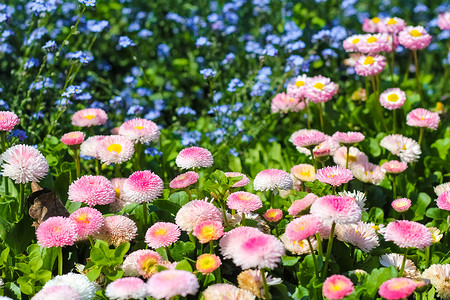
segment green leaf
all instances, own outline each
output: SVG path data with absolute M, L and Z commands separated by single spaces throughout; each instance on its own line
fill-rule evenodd
M 281 257 L 282 261 L 282 265 L 285 266 L 294 266 L 300 259 L 300 257 L 294 257 L 285 255 Z
M 174 247 L 169 250 L 172 258 L 177 261 L 184 259 L 184 257 L 188 257 L 195 249 L 195 244 L 189 241 L 187 242 L 179 241 L 174 244 Z
M 152 202 L 152 204 L 162 210 L 165 210 L 169 212 L 174 215 L 176 214 L 181 207 L 179 205 L 168 200 L 156 200 Z
M 96 265 L 87 272 L 86 275 L 89 279 L 90 281 L 94 281 L 99 277 L 103 267 Z
M 431 198 L 425 193 L 421 192 L 418 197 L 417 204 L 413 205 L 411 209 L 414 213 L 414 217 L 411 221 L 418 221 L 423 219 L 426 211 L 426 209 L 431 202 Z
M 116 258 L 124 259 L 123 258 L 126 253 L 127 253 L 130 248 L 130 243 L 122 243 L 114 250 L 114 254 Z
M 189 202 L 189 198 L 188 194 L 184 191 L 179 191 L 177 192 L 176 192 L 171 195 L 170 194 L 169 200 L 174 203 L 175 203 L 181 207 L 182 206 Z
M 16 283 L 12 282 L 6 282 L 4 286 L 4 296 L 7 296 L 13 299 L 16 299 L 21 300 L 22 298 L 20 288 Z
M 394 266 L 390 266 L 389 268 L 385 268 L 375 269 L 365 278 L 363 286 L 367 289 L 367 295 L 370 297 L 367 299 L 375 299 L 375 297 L 381 284 L 389 279 L 396 277 L 397 277 L 398 273 Z
M 309 296 L 309 292 L 308 289 L 300 285 L 300 286 L 297 287 L 294 294 L 291 296 L 295 299 L 301 299 Z
M 192 272 L 193 271 L 191 266 L 189 262 L 187 260 L 183 260 L 179 262 L 178 262 L 175 269 L 178 270 L 184 270 L 190 272 Z
M 29 278 L 25 276 L 24 276 L 17 278 L 17 282 L 19 285 L 21 292 L 27 295 L 32 295 L 34 292 L 34 286 Z

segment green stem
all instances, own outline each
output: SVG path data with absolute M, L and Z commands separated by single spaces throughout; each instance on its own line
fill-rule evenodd
M 392 177 L 393 194 L 393 199 L 394 201 L 397 197 L 397 193 L 396 178 L 397 175 L 395 174 L 392 175 L 393 179 Z
M 406 248 L 404 254 L 404 256 L 402 262 L 401 268 L 399 273 L 399 277 L 403 277 L 404 270 L 406 262 L 408 250 L 408 248 Z
M 264 292 L 265 300 L 270 300 L 271 298 L 271 294 L 270 296 L 269 290 L 266 279 L 265 271 L 263 267 L 262 269 L 260 269 L 262 279 L 263 283 Z
M 62 247 L 58 247 L 58 275 L 62 275 L 63 273 L 63 260 Z
M 336 195 L 336 186 L 332 186 L 332 194 L 335 195 Z
M 306 113 L 307 117 L 306 115 L 307 125 L 308 129 L 311 129 L 311 127 L 309 115 L 310 114 L 309 111 L 309 104 L 307 100 L 305 100 L 305 107 Z
M 147 203 L 145 202 L 143 202 L 143 224 L 146 231 L 148 227 L 148 212 Z
M 187 194 L 189 198 L 189 202 L 190 201 L 192 200 L 192 196 L 190 191 L 188 187 L 187 188 L 186 186 L 185 191 Z
M 136 144 L 136 148 L 134 166 L 135 171 L 141 170 L 140 169 L 140 160 L 142 148 L 142 143 L 139 142 Z
M 397 119 L 396 109 L 394 109 L 393 112 L 393 132 L 395 135 L 396 131 Z
M 273 208 L 274 208 L 274 204 L 275 196 L 272 190 L 271 192 L 269 189 L 268 194 L 269 192 L 270 203 L 270 207 Z
M 242 211 L 242 215 L 241 224 L 243 226 L 245 226 L 245 221 L 246 221 L 245 217 L 245 213 L 243 212 Z
M 310 148 L 310 151 L 312 159 L 313 164 L 315 171 L 316 172 L 317 172 L 317 168 L 316 163 L 313 152 L 313 148 Z
M 309 236 L 307 239 L 311 252 L 311 253 L 313 260 L 314 267 L 316 276 L 316 278 L 319 278 L 319 272 L 317 260 L 316 258 L 314 249 L 312 245 Z
M 69 33 L 66 37 L 64 41 L 62 42 L 61 46 L 58 51 L 55 55 L 55 63 L 56 61 L 56 60 L 59 56 L 62 50 L 66 43 L 73 34 L 75 31 L 78 25 L 82 15 L 84 12 L 86 8 L 87 7 L 84 7 L 79 14 L 78 17 L 77 21 L 75 25 L 71 27 L 71 29 Z
M 222 283 L 221 271 L 220 268 L 218 268 L 215 270 L 216 278 L 216 282 L 218 283 Z
M 347 148 L 346 163 L 346 169 L 348 169 L 348 165 L 350 152 L 350 146 L 347 145 L 346 149 Z
M 78 149 L 73 149 L 74 153 L 74 157 L 76 168 L 76 177 L 77 179 L 81 177 L 81 171 L 80 162 L 80 158 L 78 153 Z
M 210 240 L 209 242 L 210 250 L 210 254 L 214 254 L 214 245 L 213 240 Z
M 329 240 L 328 242 L 326 256 L 324 265 L 322 271 L 322 280 L 326 279 L 328 268 L 331 252 L 334 236 L 334 234 L 336 223 L 333 222 L 331 229 Z
M 121 176 L 120 173 L 120 165 L 118 164 L 114 164 L 114 175 L 117 179 L 118 178 Z
M 383 128 L 385 132 L 389 132 L 388 131 L 384 118 L 382 111 L 382 108 L 379 99 L 378 91 L 379 91 L 377 87 L 376 78 L 375 76 L 371 76 L 371 78 L 373 89 L 375 105 L 376 105 L 377 109 L 382 125 Z
M 278 224 L 277 223 L 273 224 L 275 225 L 275 229 L 276 237 L 279 237 L 279 233 Z
M 24 208 L 26 208 L 25 196 L 24 195 L 25 185 L 24 183 L 20 183 L 19 186 L 20 199 L 19 214 L 19 218 L 21 218 L 23 213 L 25 213 Z
M 320 102 L 318 103 L 319 109 L 319 115 L 321 130 L 323 133 L 324 129 L 323 114 L 323 112 L 322 103 Z
M 317 243 L 317 247 L 318 255 L 322 257 L 323 257 L 322 244 L 321 238 L 319 233 L 316 233 L 315 235 Z
M 413 55 L 414 59 L 415 67 L 416 83 L 422 106 L 425 107 L 424 99 L 423 96 L 422 87 L 420 81 L 420 75 L 418 61 L 417 54 L 417 50 L 413 50 Z
M 224 205 L 220 200 L 216 200 L 219 202 L 219 206 L 221 207 L 224 221 L 225 225 L 225 227 L 228 227 L 229 224 L 228 223 L 226 212 Z
M 95 159 L 95 171 L 96 175 L 99 175 L 100 173 L 100 164 L 98 159 Z
M 431 246 L 425 248 L 426 255 L 426 259 L 425 268 L 429 268 L 430 264 L 431 250 Z
M 88 236 L 90 243 L 91 247 L 94 247 L 94 243 L 93 239 L 91 235 Z
M 421 144 L 423 137 L 424 129 L 426 128 L 422 127 L 420 129 L 419 139 L 418 143 L 420 147 L 421 145 Z

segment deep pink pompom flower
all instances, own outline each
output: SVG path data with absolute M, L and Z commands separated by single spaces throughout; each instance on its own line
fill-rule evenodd
M 392 241 L 398 246 L 402 248 L 408 248 L 410 247 L 422 249 L 431 245 L 433 240 L 432 235 L 428 229 L 428 228 L 421 224 L 413 221 L 400 220 L 400 221 L 391 222 L 387 225 L 385 230 L 384 237 L 386 241 Z
M 438 199 L 436 200 L 438 208 L 445 210 L 450 211 L 450 191 L 446 191 L 444 192 L 438 196 Z
M 413 110 L 407 114 L 407 122 L 406 120 L 407 125 L 417 127 L 425 127 L 434 130 L 436 130 L 440 121 L 440 118 L 438 113 L 431 112 L 425 109 L 421 108 L 418 108 Z
M 242 175 L 242 179 L 241 180 L 237 182 L 232 185 L 233 188 L 242 187 L 250 183 L 250 181 L 246 175 L 238 172 L 226 172 L 224 173 L 226 177 L 241 177 Z
M 386 281 L 380 286 L 378 293 L 384 298 L 388 300 L 392 300 L 405 299 L 409 297 L 415 290 L 417 285 L 413 280 L 405 277 L 399 278 L 393 278 Z
M 406 48 L 413 50 L 420 50 L 426 48 L 430 44 L 432 36 L 428 34 L 424 27 L 420 26 L 407 26 L 399 33 L 398 38 L 400 44 Z
M 316 179 L 320 181 L 321 182 L 329 184 L 333 186 L 339 186 L 352 180 L 353 179 L 353 175 L 351 171 L 340 166 L 333 166 L 331 167 L 327 167 L 317 170 L 316 177 Z
M 407 169 L 408 165 L 404 162 L 396 161 L 397 160 L 392 160 L 382 164 L 381 167 L 388 173 L 394 174 L 398 174 L 402 172 Z
M 370 76 L 375 75 L 381 73 L 384 69 L 386 65 L 386 61 L 385 57 L 381 55 L 368 56 L 362 55 L 357 61 L 355 66 L 355 70 L 358 75 L 363 76 Z
M 177 213 L 175 220 L 177 225 L 183 230 L 188 232 L 192 232 L 197 224 L 203 221 L 217 221 L 222 222 L 222 214 L 218 208 L 211 203 L 201 200 L 194 200 L 189 202 L 180 208 Z
M 392 208 L 398 212 L 402 212 L 406 211 L 410 208 L 411 204 L 411 200 L 407 198 L 398 198 L 400 199 L 395 199 L 391 204 Z
M 162 247 L 166 247 L 178 241 L 181 234 L 179 227 L 175 224 L 167 222 L 157 222 L 150 227 L 147 231 L 145 237 L 145 241 L 151 248 L 156 249 Z
M 321 221 L 316 217 L 312 215 L 305 215 L 291 221 L 286 227 L 286 234 L 289 239 L 293 241 L 300 241 L 304 240 L 317 233 L 321 226 Z
M 337 196 L 329 195 L 320 198 L 315 201 L 311 206 L 310 211 L 311 214 L 317 217 L 322 221 L 325 226 L 333 223 L 340 224 L 349 224 L 359 222 L 361 219 L 362 212 L 355 199 L 347 196 Z
M 20 121 L 20 120 L 16 114 L 12 112 L 6 111 L 0 111 L 0 131 L 6 131 L 8 132 L 12 130 Z
M 101 212 L 93 208 L 85 207 L 77 210 L 70 215 L 69 218 L 71 220 L 76 224 L 77 228 L 78 238 L 81 239 L 86 238 L 91 235 L 98 233 L 104 222 L 104 218 Z
M 160 136 L 160 132 L 158 126 L 152 121 L 140 118 L 136 118 L 125 122 L 119 127 L 118 134 L 126 137 L 136 143 L 140 142 L 141 143 L 148 143 L 151 141 L 157 140 Z
M 125 180 L 122 190 L 124 200 L 137 203 L 150 202 L 156 199 L 161 195 L 164 188 L 164 184 L 162 180 L 159 176 L 148 170 L 143 171 L 136 171 Z
M 97 125 L 101 125 L 105 124 L 108 118 L 108 117 L 105 111 L 101 109 L 97 108 L 87 108 L 89 109 L 84 109 L 76 112 L 72 117 L 72 125 L 82 127 L 89 127 Z
M 406 100 L 406 94 L 405 92 L 398 88 L 393 88 L 383 91 L 380 95 L 380 103 L 383 107 L 387 109 L 392 110 L 398 109 L 402 107 Z
M 332 137 L 333 139 L 342 144 L 346 145 L 350 145 L 363 141 L 365 137 L 362 133 L 358 132 L 346 132 L 348 133 L 342 132 L 335 132 Z
M 354 287 L 352 281 L 348 278 L 342 275 L 332 275 L 326 279 L 324 283 L 322 288 L 323 294 L 326 298 L 331 300 L 338 299 L 342 299 L 346 296 L 348 296 L 353 293 Z
M 228 196 L 227 200 L 227 204 L 228 208 L 233 209 L 240 213 L 248 213 L 257 210 L 263 206 L 262 202 L 259 196 L 248 192 L 239 191 L 239 192 L 232 193 Z
M 194 147 L 185 148 L 177 155 L 176 162 L 177 166 L 183 169 L 187 169 L 204 167 L 208 167 L 212 166 L 214 160 L 212 155 L 210 151 L 204 148 L 194 146 Z
M 181 174 L 177 176 L 169 183 L 169 187 L 175 189 L 181 189 L 193 184 L 197 182 L 199 178 L 199 174 L 194 171 L 188 171 L 188 172 Z
M 72 202 L 82 202 L 86 204 L 91 207 L 97 205 L 105 205 L 114 202 L 116 193 L 112 184 L 106 177 L 102 176 L 85 175 L 80 178 L 74 182 L 69 186 L 68 197 Z
M 262 191 L 272 190 L 271 191 L 278 189 L 283 190 L 289 190 L 293 188 L 293 183 L 292 179 L 288 173 L 282 170 L 274 169 L 267 169 L 269 170 L 264 170 L 258 173 L 255 178 L 253 184 L 255 190 Z
M 157 299 L 169 299 L 175 296 L 180 296 L 185 297 L 188 295 L 195 295 L 199 289 L 199 285 L 197 277 L 193 274 L 187 271 L 181 270 L 164 270 L 152 276 L 148 281 L 147 284 L 148 291 L 151 296 Z
M 37 240 L 39 245 L 42 247 L 50 248 L 51 247 L 60 247 L 69 246 L 73 245 L 77 238 L 77 226 L 73 221 L 68 218 L 58 216 L 56 217 L 51 217 L 41 223 L 36 231 Z
M 105 294 L 108 299 L 118 300 L 135 299 L 142 299 L 148 296 L 146 283 L 142 279 L 135 277 L 124 277 L 115 280 L 108 285 L 105 290 Z
M 310 78 L 307 82 L 306 91 L 305 93 L 308 100 L 314 103 L 320 103 L 329 101 L 337 92 L 338 88 L 336 84 L 332 82 L 329 78 L 320 75 Z
M 75 132 L 71 132 L 64 134 L 61 138 L 61 142 L 65 144 L 70 146 L 75 145 L 79 145 L 84 142 L 85 135 L 83 132 L 77 131 L 73 131 Z

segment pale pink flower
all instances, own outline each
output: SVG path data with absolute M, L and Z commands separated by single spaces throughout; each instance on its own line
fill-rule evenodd
M 20 120 L 16 114 L 12 112 L 6 111 L 0 111 L 0 131 L 5 131 L 10 132 L 20 121 Z
M 76 112 L 72 117 L 72 125 L 80 127 L 89 127 L 97 125 L 101 125 L 105 124 L 108 119 L 108 117 L 105 111 L 99 108 L 87 108 L 89 109 L 84 109 Z
M 204 300 L 229 300 L 233 299 L 240 300 L 254 300 L 255 296 L 249 291 L 239 288 L 227 283 L 217 284 L 210 285 L 207 289 L 203 291 Z
M 304 109 L 305 105 L 304 101 L 299 98 L 295 98 L 291 97 L 284 93 L 278 93 L 272 100 L 271 105 L 271 109 L 272 113 L 276 113 L 280 112 L 282 113 L 286 113 L 290 111 L 295 112 L 297 112 Z
M 83 132 L 77 131 L 73 131 L 75 132 L 71 132 L 64 134 L 61 138 L 61 142 L 65 144 L 70 146 L 75 145 L 79 145 L 84 142 L 85 135 Z
M 34 300 L 57 300 L 61 299 L 80 300 L 84 300 L 77 291 L 76 289 L 68 285 L 57 285 L 51 286 L 41 290 L 31 298 Z M 0 295 L 0 300 L 13 300 L 8 297 L 1 297 Z
M 396 253 L 388 253 L 390 254 L 385 254 L 380 257 L 379 261 L 382 266 L 387 267 L 393 266 L 398 270 L 396 271 L 400 271 L 402 264 L 404 256 Z M 407 277 L 416 279 L 421 277 L 420 271 L 417 268 L 412 260 L 408 259 L 406 259 L 404 270 L 403 277 Z
M 386 45 L 386 41 L 383 35 L 381 34 L 367 34 L 362 36 L 361 35 L 361 40 L 358 44 L 358 50 L 363 53 L 368 54 L 376 54 L 385 51 Z
M 198 173 L 194 171 L 188 171 L 188 172 L 181 174 L 177 176 L 169 183 L 169 187 L 175 189 L 180 189 L 185 188 L 197 182 L 199 177 Z
M 200 243 L 204 244 L 214 240 L 218 240 L 224 233 L 224 229 L 221 221 L 202 221 L 196 225 L 193 231 L 193 235 L 199 239 Z
M 296 217 L 298 214 L 308 209 L 318 198 L 319 197 L 314 194 L 310 193 L 303 198 L 299 200 L 295 200 L 291 205 L 288 210 L 289 215 Z
M 137 227 L 134 221 L 124 216 L 118 215 L 114 215 L 105 217 L 103 226 L 100 228 L 99 233 L 95 235 L 95 238 L 103 240 L 107 242 L 108 244 L 116 246 L 116 247 L 122 243 L 129 242 L 134 239 L 137 233 Z
M 273 223 L 277 222 L 283 217 L 283 213 L 281 209 L 268 209 L 263 215 L 264 218 L 268 221 Z
M 351 170 L 355 178 L 363 182 L 367 183 L 371 183 L 375 185 L 380 185 L 383 180 L 384 180 L 386 171 L 384 169 L 377 165 L 369 162 L 364 162 L 366 163 L 356 164 L 352 165 Z
M 379 32 L 379 29 L 381 25 L 381 21 L 382 21 L 379 17 L 375 17 L 371 19 L 368 18 L 364 19 L 362 26 L 362 30 L 369 33 L 374 33 Z
M 334 223 L 339 224 L 349 224 L 359 222 L 362 214 L 361 209 L 353 198 L 345 196 L 337 196 L 329 195 L 317 199 L 311 206 L 310 213 L 315 216 L 322 220 L 324 226 Z
M 440 13 L 438 16 L 437 24 L 440 29 L 443 30 L 450 30 L 450 12 L 446 11 L 448 12 Z
M 163 264 L 163 260 L 161 256 L 156 252 L 152 250 L 143 249 L 132 252 L 125 258 L 121 267 L 124 273 L 124 276 L 133 276 L 135 277 L 140 276 L 139 271 L 139 267 L 137 261 L 140 260 L 140 257 L 145 257 L 149 258 L 147 262 L 148 264 L 147 266 L 149 270 L 153 268 L 156 273 L 157 269 L 157 265 Z
M 188 232 L 192 232 L 197 224 L 203 221 L 215 221 L 222 222 L 222 214 L 217 207 L 210 203 L 202 200 L 194 200 L 189 202 L 180 208 L 177 213 L 175 219 L 176 224 L 183 230 Z
M 150 227 L 147 231 L 145 235 L 145 241 L 151 248 L 156 249 L 161 247 L 165 247 L 169 246 L 174 243 L 177 242 L 181 234 L 179 227 L 175 224 L 167 222 L 157 222 Z
M 348 167 L 351 169 L 354 165 L 368 163 L 368 156 L 357 148 L 354 147 L 350 147 L 349 151 L 348 160 Z M 338 165 L 344 168 L 346 167 L 347 161 L 347 147 L 341 147 L 334 153 L 333 157 L 333 161 Z
M 267 169 L 269 170 L 264 170 L 258 173 L 255 178 L 253 184 L 255 190 L 260 191 L 265 191 L 270 190 L 272 191 L 277 189 L 282 190 L 291 190 L 293 187 L 293 183 L 291 178 L 289 174 L 283 170 L 273 169 Z
M 408 210 L 410 208 L 411 204 L 411 200 L 407 198 L 397 198 L 399 199 L 395 199 L 391 204 L 391 205 L 395 211 L 400 212 L 404 212 Z
M 127 201 L 137 203 L 150 202 L 156 199 L 161 195 L 164 188 L 164 184 L 162 180 L 159 176 L 148 170 L 142 171 L 136 171 L 126 179 L 123 185 L 122 191 L 124 200 Z
M 96 153 L 101 161 L 105 164 L 112 164 L 110 163 L 118 164 L 122 163 L 130 159 L 134 153 L 134 143 L 125 137 L 118 135 L 113 135 L 105 137 L 98 142 L 96 149 Z
M 210 274 L 215 270 L 220 267 L 221 263 L 220 257 L 214 254 L 202 254 L 197 258 L 196 263 L 196 267 L 197 271 L 198 271 L 204 275 Z
M 315 179 L 315 171 L 314 166 L 313 166 L 309 164 L 300 164 L 291 168 L 291 174 L 301 181 L 305 182 L 306 181 L 314 181 Z
M 373 223 L 358 222 L 354 224 L 340 224 L 336 225 L 336 235 L 338 240 L 345 242 L 357 247 L 363 251 L 367 253 L 379 246 L 379 242 L 378 235 L 374 227 L 375 227 Z
M 210 151 L 204 148 L 194 146 L 194 147 L 185 148 L 180 152 L 176 158 L 176 162 L 177 166 L 183 169 L 187 169 L 204 167 L 208 167 L 212 166 L 213 162 L 213 157 Z
M 450 264 L 433 264 L 427 269 L 423 272 L 422 277 L 430 280 L 432 285 L 435 287 L 438 296 L 446 300 L 450 299 L 450 281 L 448 280 L 450 277 Z
M 416 289 L 416 284 L 413 280 L 403 277 L 398 278 L 393 278 L 383 282 L 380 287 L 378 292 L 380 295 L 388 300 L 404 299 L 409 297 Z
M 99 159 L 98 155 L 97 150 L 100 144 L 100 141 L 104 139 L 107 136 L 102 136 L 98 135 L 100 136 L 95 136 L 89 137 L 85 140 L 83 142 L 80 147 L 80 155 L 83 156 L 93 157 L 94 158 Z
M 38 182 L 46 176 L 49 168 L 48 163 L 43 155 L 36 149 L 27 145 L 15 145 L 15 146 L 8 148 L 4 153 L 0 155 L 0 162 L 2 165 L 2 176 L 11 178 L 16 184 L 21 183 Z
M 358 46 L 361 41 L 362 41 L 364 36 L 362 35 L 352 35 L 344 40 L 343 42 L 343 46 L 346 52 L 359 52 Z
M 288 82 L 287 89 L 287 95 L 290 97 L 294 98 L 303 99 L 305 96 L 306 89 L 309 78 L 306 74 L 302 74 L 292 79 Z
M 440 121 L 440 118 L 438 113 L 431 112 L 425 109 L 421 108 L 418 108 L 411 111 L 407 114 L 407 119 L 406 124 L 410 126 L 419 127 L 425 127 L 434 130 L 436 130 Z
M 380 23 L 380 32 L 395 34 L 403 30 L 406 25 L 406 23 L 403 19 L 396 17 L 392 17 L 394 18 L 387 18 L 383 19 Z
M 146 284 L 142 279 L 135 277 L 126 277 L 120 278 L 115 280 L 108 285 L 105 290 L 105 294 L 108 299 L 118 300 L 137 299 L 141 299 L 147 297 L 147 288 Z M 70 298 L 64 297 L 68 300 Z
M 199 289 L 199 285 L 197 277 L 193 274 L 187 271 L 181 270 L 164 270 L 152 276 L 148 281 L 147 284 L 148 291 L 151 297 L 158 299 L 164 299 L 168 300 L 173 297 L 178 295 L 184 297 L 188 295 L 195 295 Z
M 54 217 L 51 217 L 46 220 L 40 224 L 36 231 L 37 240 L 39 245 L 46 248 L 55 247 L 60 247 L 69 246 L 73 245 L 77 238 L 77 226 L 73 221 L 68 218 L 58 216 Z
M 314 103 L 320 103 L 329 101 L 333 96 L 337 93 L 338 89 L 337 85 L 328 78 L 320 75 L 310 78 L 307 82 L 306 91 L 305 95 L 308 99 L 310 101 Z
M 400 220 L 388 224 L 385 229 L 384 237 L 386 241 L 392 241 L 398 246 L 402 248 L 410 248 L 408 247 L 418 248 L 422 250 L 426 247 L 429 247 L 432 243 L 432 235 L 428 229 L 428 228 L 421 224 L 413 221 Z
M 411 50 L 420 50 L 426 48 L 430 44 L 432 36 L 428 34 L 423 26 L 407 26 L 400 32 L 398 36 L 399 42 L 402 46 Z
M 447 191 L 450 191 L 450 182 L 445 182 L 447 183 L 444 183 L 435 187 L 434 188 L 434 192 L 435 192 L 437 196 L 439 196 L 443 193 Z
M 364 141 L 365 137 L 362 133 L 358 132 L 346 132 L 348 133 L 342 132 L 335 132 L 332 136 L 333 139 L 342 144 L 347 145 L 352 145 L 359 142 Z
M 60 275 L 53 277 L 51 280 L 47 281 L 42 290 L 46 290 L 56 286 L 69 286 L 75 290 L 78 294 L 82 300 L 90 300 L 94 298 L 96 291 L 96 287 L 94 283 L 90 281 L 86 275 L 82 274 L 68 273 L 69 274 Z M 50 300 L 69 299 L 73 300 L 69 297 L 70 293 L 61 298 L 45 298 L 45 300 Z
M 77 210 L 70 215 L 69 218 L 71 220 L 76 224 L 77 228 L 78 239 L 82 239 L 86 238 L 91 235 L 98 233 L 100 228 L 103 226 L 104 218 L 101 212 L 93 208 L 84 207 Z
M 131 140 L 135 143 L 148 143 L 151 141 L 157 140 L 160 136 L 160 132 L 156 124 L 152 121 L 140 118 L 136 118 L 125 122 L 121 125 L 118 131 L 118 134 L 126 137 Z
M 335 140 L 331 137 L 327 135 L 326 134 L 327 138 L 325 141 L 314 147 L 313 151 L 314 157 L 321 157 L 330 155 L 334 155 L 337 150 L 341 145 Z M 306 151 L 308 155 L 310 152 L 308 149 L 304 148 Z M 299 148 L 298 146 L 297 149 Z
M 346 277 L 342 275 L 332 275 L 326 279 L 323 285 L 322 291 L 324 296 L 329 299 L 342 299 L 346 296 L 348 296 L 353 293 L 354 287 L 352 281 Z
M 246 175 L 241 173 L 235 172 L 226 172 L 224 173 L 226 177 L 238 177 L 242 176 L 242 178 L 241 180 L 237 182 L 232 185 L 233 188 L 242 187 L 250 183 L 250 181 Z
M 227 204 L 228 208 L 233 209 L 240 213 L 248 213 L 257 210 L 263 206 L 260 197 L 254 194 L 247 192 L 240 191 L 236 192 L 230 194 L 227 199 Z
M 357 61 L 355 66 L 355 70 L 358 75 L 363 76 L 370 76 L 375 75 L 381 73 L 384 69 L 386 65 L 386 60 L 384 56 L 380 55 L 368 56 L 362 55 Z
M 450 191 L 446 191 L 444 192 L 438 196 L 438 198 L 436 201 L 438 208 L 441 208 L 439 209 L 450 211 Z
M 382 164 L 381 167 L 382 168 L 388 173 L 393 174 L 398 174 L 406 170 L 408 166 L 407 165 L 405 162 L 401 162 L 396 160 L 392 160 Z
M 398 88 L 392 88 L 386 90 L 380 94 L 380 101 L 381 105 L 387 109 L 391 110 L 398 109 L 402 107 L 406 100 L 406 96 L 405 92 Z
M 117 212 L 123 209 L 126 205 L 130 204 L 130 202 L 125 201 L 123 198 L 122 188 L 124 183 L 127 178 L 115 178 L 111 179 L 111 182 L 115 191 L 115 201 L 110 204 L 110 207 L 112 211 Z
M 112 184 L 106 177 L 102 176 L 85 175 L 80 178 L 74 182 L 69 186 L 68 199 L 74 202 L 82 202 L 86 204 L 91 207 L 97 205 L 105 205 L 114 202 L 116 193 Z
M 280 236 L 280 240 L 283 244 L 286 250 L 287 250 L 296 255 L 310 254 L 311 252 L 308 241 L 306 240 L 299 241 L 291 240 L 288 238 L 286 233 L 284 233 L 284 234 Z M 318 245 L 317 241 L 314 237 L 310 237 L 310 241 L 312 245 L 314 250 L 316 250 Z M 328 231 L 328 235 L 329 237 L 329 233 Z
M 312 148 L 317 145 L 327 140 L 328 136 L 323 133 L 319 131 L 308 131 L 296 136 L 293 142 L 294 145 L 299 147 Z
M 339 186 L 345 183 L 347 183 L 353 179 L 353 175 L 351 171 L 340 166 L 334 166 L 330 167 L 327 167 L 317 170 L 316 177 L 316 179 L 320 181 L 321 182 L 329 184 L 333 186 Z
M 161 264 L 162 263 L 162 259 L 160 255 L 158 253 L 154 252 L 143 252 L 137 257 L 136 261 L 136 265 L 138 273 L 144 278 L 148 279 L 158 272 L 158 270 L 157 266 Z
M 321 226 L 321 222 L 316 216 L 312 215 L 305 215 L 295 219 L 288 224 L 287 225 L 285 231 L 288 238 L 293 241 L 300 241 L 304 240 L 317 233 Z
M 395 134 L 393 135 L 389 135 L 385 137 L 380 141 L 380 145 L 388 150 L 393 154 L 399 156 L 401 160 L 406 163 L 409 163 L 417 161 L 421 153 L 421 149 L 418 143 L 414 140 L 410 138 L 405 137 L 399 134 Z

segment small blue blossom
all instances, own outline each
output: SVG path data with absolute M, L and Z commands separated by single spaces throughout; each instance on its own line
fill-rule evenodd
M 203 37 L 199 37 L 196 41 L 196 46 L 198 47 L 205 46 L 209 46 L 213 44 L 207 39 L 209 38 Z
M 178 115 L 196 115 L 196 111 L 189 107 L 180 107 L 176 109 L 177 116 Z
M 236 78 L 235 78 L 231 80 L 228 86 L 227 91 L 231 92 L 235 92 L 237 87 L 243 87 L 244 85 L 244 84 L 240 79 Z
M 153 36 L 153 32 L 147 29 L 143 29 L 139 31 L 138 36 L 141 38 L 147 38 Z
M 96 21 L 98 20 L 88 20 L 86 23 L 86 27 L 89 31 L 93 32 L 98 33 L 109 27 L 109 22 L 106 20 Z
M 239 154 L 236 149 L 237 148 L 232 148 L 229 150 L 229 154 L 230 154 L 235 157 L 238 157 L 239 155 Z
M 31 57 L 25 62 L 24 67 L 24 69 L 28 69 L 39 65 L 39 60 L 35 58 Z
M 74 85 L 70 85 L 72 86 L 67 87 L 66 91 L 62 93 L 62 97 L 67 97 L 67 98 L 73 95 L 77 95 L 82 93 L 82 88 L 80 86 Z
M 143 113 L 144 109 L 144 107 L 139 105 L 133 105 L 128 109 L 127 114 L 128 115 L 138 115 L 142 113 Z
M 217 103 L 223 96 L 224 95 L 220 92 L 216 92 L 213 96 L 213 101 Z
M 187 146 L 187 145 L 196 144 L 201 140 L 201 132 L 197 131 L 192 131 L 188 132 L 183 132 L 181 135 L 182 140 L 181 141 L 182 145 Z
M 164 58 L 165 57 L 169 57 L 170 55 L 170 47 L 166 44 L 159 44 L 157 47 L 157 53 L 158 57 Z
M 57 50 L 58 48 L 58 47 L 55 41 L 51 40 L 49 40 L 49 42 L 48 40 L 44 46 L 42 46 L 42 49 L 46 51 L 47 52 L 53 52 Z
M 85 5 L 86 6 L 90 6 L 92 7 L 96 5 L 96 0 L 78 0 L 79 2 L 80 3 Z
M 202 74 L 205 80 L 206 79 L 210 77 L 215 77 L 216 75 L 216 71 L 214 71 L 214 70 L 210 68 L 208 68 L 200 70 L 200 74 Z
M 18 138 L 19 143 L 20 142 L 23 142 L 24 140 L 28 138 L 28 137 L 25 131 L 17 129 L 11 131 L 11 137 Z
M 149 111 L 144 117 L 144 118 L 149 120 L 153 120 L 161 116 L 161 115 L 160 111 L 156 110 L 157 109 L 153 109 Z
M 163 153 L 156 148 L 150 147 L 149 147 L 144 150 L 144 152 L 145 154 L 153 157 L 154 156 L 161 156 Z
M 129 37 L 125 36 L 120 36 L 119 39 L 119 46 L 123 48 L 127 48 L 129 46 L 135 46 L 135 44 Z

